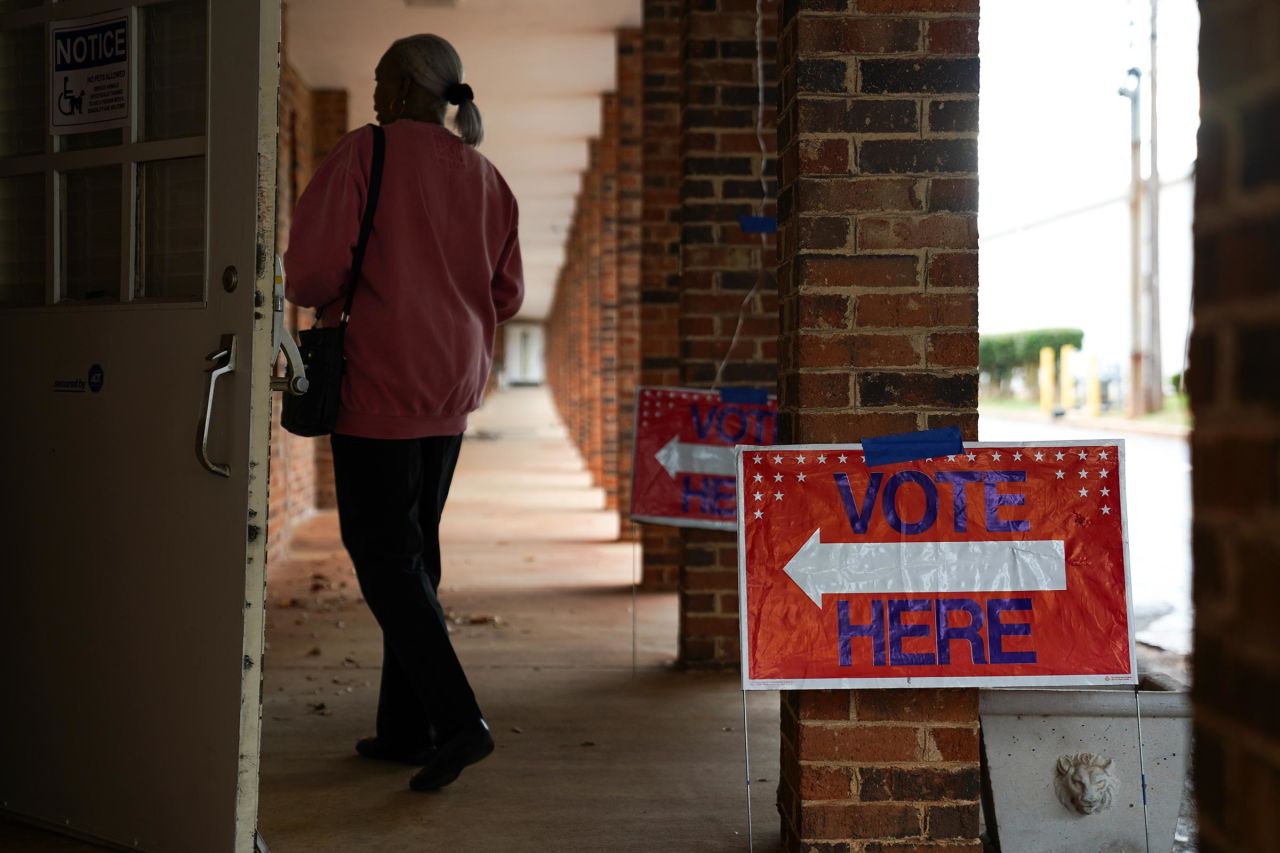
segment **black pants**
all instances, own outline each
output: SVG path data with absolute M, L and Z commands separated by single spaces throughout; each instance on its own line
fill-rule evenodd
M 482 714 L 447 632 L 445 617 L 437 596 L 441 575 L 439 524 L 462 443 L 462 435 L 402 440 L 371 439 L 334 434 L 331 439 L 342 540 L 353 561 L 362 593 L 384 633 L 384 654 L 376 728 L 379 739 L 417 749 L 430 743 L 430 727 L 443 736 Z

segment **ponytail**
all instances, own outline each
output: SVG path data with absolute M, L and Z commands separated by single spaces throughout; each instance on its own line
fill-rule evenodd
M 463 71 L 461 60 L 453 46 L 439 35 L 423 34 L 397 40 L 387 51 L 386 58 L 393 62 L 402 75 L 412 82 L 426 102 L 423 106 L 436 121 L 443 125 L 449 103 L 458 106 L 453 124 L 464 142 L 477 147 L 483 139 L 483 123 L 470 86 L 462 83 Z

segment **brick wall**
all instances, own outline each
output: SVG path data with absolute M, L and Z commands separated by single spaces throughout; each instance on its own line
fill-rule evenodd
M 1274 640 L 1274 605 L 1280 598 L 1280 389 L 1275 368 L 1280 359 L 1280 290 L 1276 286 L 1280 257 L 1280 58 L 1280 7 L 1268 0 L 1206 1 L 1201 3 L 1202 24 L 1200 44 L 1201 118 L 1195 201 L 1194 329 L 1188 378 L 1195 421 L 1192 444 L 1195 647 L 1194 652 L 1195 762 L 1199 817 L 1199 850 L 1205 853 L 1280 849 L 1280 715 L 1275 708 L 1280 689 L 1280 648 Z
M 599 304 L 597 327 L 600 396 L 598 481 L 604 492 L 607 509 L 618 508 L 619 473 L 618 324 L 619 290 L 618 263 L 618 160 L 620 137 L 617 93 L 606 93 L 601 100 L 601 137 L 599 141 L 596 175 L 596 203 L 599 221 L 598 279 Z
M 773 239 L 744 233 L 737 218 L 758 213 L 762 195 L 775 199 L 775 137 L 777 1 L 763 3 L 764 111 L 759 114 L 755 4 L 732 0 L 685 0 L 681 24 L 681 141 L 679 321 L 681 383 L 690 387 L 714 387 L 723 361 L 719 386 L 776 387 L 778 322 Z M 733 533 L 685 529 L 680 580 L 680 661 L 691 666 L 737 665 L 739 657 L 737 558 Z M 763 123 L 764 155 L 756 131 L 757 119 Z M 762 212 L 775 213 L 770 200 Z
M 279 99 L 279 130 L 277 176 L 277 251 L 282 255 L 287 249 L 293 207 L 315 170 L 347 128 L 347 93 L 339 90 L 311 90 L 287 61 L 282 63 Z M 318 507 L 333 506 L 332 465 L 327 441 L 294 436 L 279 427 L 281 395 L 273 395 L 268 532 L 268 565 L 285 558 L 294 527 Z M 286 323 L 290 331 L 310 323 L 313 312 L 290 305 L 286 309 Z
M 618 32 L 617 52 L 618 110 L 617 133 L 617 303 L 618 345 L 617 353 L 618 507 L 621 517 L 620 538 L 631 542 L 638 534 L 636 526 L 629 520 L 636 390 L 640 373 L 641 322 L 640 311 L 642 184 L 642 151 L 644 103 L 643 88 L 644 64 L 642 30 L 624 29 Z
M 856 442 L 869 435 L 957 424 L 969 440 L 977 439 L 977 0 L 792 0 L 782 13 L 779 53 L 781 71 L 779 287 L 781 301 L 780 422 L 783 443 Z M 784 692 L 780 802 L 786 850 L 861 851 L 977 850 L 979 782 L 976 690 Z
M 643 35 L 643 112 L 641 250 L 640 273 L 641 303 L 640 316 L 641 330 L 640 383 L 651 386 L 677 386 L 681 383 L 678 334 L 680 250 L 679 206 L 680 164 L 681 16 L 684 0 L 644 0 Z M 682 560 L 682 544 L 678 529 L 657 525 L 645 525 L 641 533 L 643 556 L 642 586 L 647 589 L 675 589 Z

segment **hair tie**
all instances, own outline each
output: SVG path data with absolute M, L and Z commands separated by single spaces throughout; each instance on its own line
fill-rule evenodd
M 451 104 L 458 106 L 465 102 L 474 100 L 474 96 L 472 88 L 468 84 L 458 83 L 454 83 L 446 88 L 444 94 L 445 99 Z

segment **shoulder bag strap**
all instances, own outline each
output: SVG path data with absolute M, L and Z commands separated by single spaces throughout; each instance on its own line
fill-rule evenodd
M 352 265 L 347 285 L 347 293 L 339 325 L 345 327 L 349 320 L 355 292 L 360 278 L 363 262 L 372 228 L 380 194 L 382 180 L 385 151 L 385 137 L 384 128 L 374 123 L 371 127 L 373 134 L 373 149 L 369 184 L 358 241 L 353 251 Z M 317 312 L 316 322 L 318 326 L 322 312 Z

